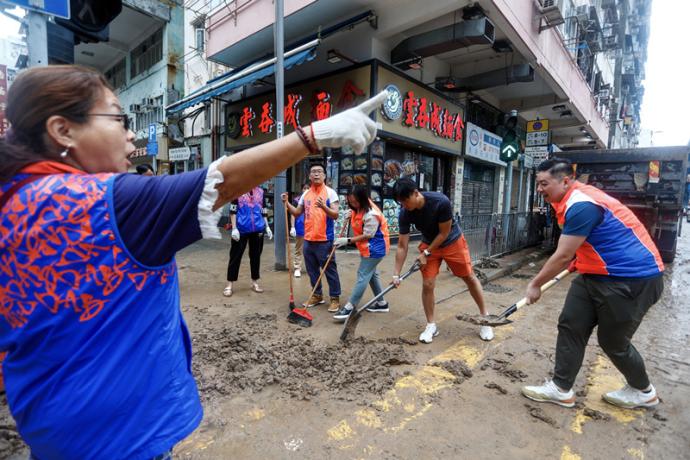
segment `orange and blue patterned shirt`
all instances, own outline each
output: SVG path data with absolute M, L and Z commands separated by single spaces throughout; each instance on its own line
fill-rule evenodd
M 69 168 L 38 164 L 30 167 L 0 188 L 0 196 L 28 174 L 41 175 L 9 197 L 0 216 L 0 351 L 8 352 L 3 365 L 8 403 L 20 433 L 36 458 L 117 458 L 148 459 L 167 451 L 197 427 L 203 416 L 196 384 L 191 372 L 191 339 L 180 309 L 179 287 L 173 247 L 159 250 L 158 246 L 174 240 L 170 235 L 185 233 L 187 242 L 201 237 L 196 212 L 206 172 L 165 178 L 107 174 L 88 175 Z M 138 222 L 145 245 L 139 244 L 135 254 L 128 243 Z M 118 198 L 137 196 L 139 203 L 117 203 Z M 145 262 L 140 255 L 156 254 Z M 143 211 L 152 216 L 148 221 L 142 217 Z

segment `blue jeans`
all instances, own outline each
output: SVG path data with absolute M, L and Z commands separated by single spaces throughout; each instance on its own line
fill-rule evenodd
M 303 252 L 304 262 L 313 288 L 318 278 L 321 270 L 326 262 L 333 246 L 332 242 L 328 241 L 320 242 L 312 242 L 305 240 L 303 244 Z M 337 268 L 336 258 L 334 253 L 325 272 L 325 276 L 328 282 L 329 290 L 330 297 L 338 297 L 341 293 L 341 288 Z M 322 287 L 320 281 L 318 286 L 315 291 L 315 295 L 322 295 Z
M 361 257 L 360 261 L 360 265 L 357 272 L 357 279 L 352 291 L 349 302 L 354 306 L 357 307 L 365 290 L 367 285 L 369 285 L 373 291 L 374 295 L 378 295 L 382 290 L 380 283 L 379 273 L 376 269 L 377 265 L 383 260 L 383 257 L 379 258 L 367 258 Z M 380 301 L 384 299 L 379 299 Z

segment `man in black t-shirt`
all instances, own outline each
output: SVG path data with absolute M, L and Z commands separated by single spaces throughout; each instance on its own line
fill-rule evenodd
M 437 192 L 420 192 L 413 180 L 402 178 L 395 185 L 395 197 L 402 207 L 399 217 L 399 236 L 393 280 L 396 287 L 400 282 L 399 275 L 408 253 L 410 227 L 412 223 L 422 234 L 422 242 L 418 247 L 420 254 L 416 259 L 420 261 L 423 280 L 422 301 L 427 321 L 426 328 L 419 338 L 421 342 L 430 343 L 439 332 L 434 320 L 435 298 L 434 294 L 435 282 L 442 261 L 445 261 L 454 275 L 461 278 L 466 284 L 482 315 L 486 315 L 487 311 L 484 303 L 482 286 L 473 272 L 468 246 L 458 223 L 453 219 L 450 201 L 445 195 Z M 481 326 L 479 335 L 484 340 L 492 340 L 494 331 L 488 326 Z

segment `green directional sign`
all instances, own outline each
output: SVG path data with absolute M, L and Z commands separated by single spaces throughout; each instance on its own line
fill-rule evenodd
M 518 159 L 520 152 L 520 144 L 518 139 L 514 132 L 509 132 L 504 135 L 501 145 L 500 150 L 500 159 L 505 162 L 510 162 Z

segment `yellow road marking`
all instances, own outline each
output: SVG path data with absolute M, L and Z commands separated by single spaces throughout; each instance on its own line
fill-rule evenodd
M 572 452 L 571 448 L 569 446 L 565 445 L 563 448 L 561 455 L 560 460 L 581 460 L 580 456 Z
M 455 384 L 457 378 L 446 370 L 434 364 L 452 361 L 461 361 L 470 369 L 476 367 L 483 359 L 490 347 L 497 347 L 497 340 L 511 333 L 513 327 L 503 327 L 497 330 L 494 342 L 477 345 L 477 339 L 465 337 L 431 359 L 423 366 L 411 375 L 405 376 L 396 381 L 392 389 L 388 390 L 382 398 L 371 403 L 371 408 L 361 409 L 354 413 L 354 417 L 341 420 L 338 424 L 327 431 L 328 438 L 332 441 L 341 442 L 340 449 L 349 449 L 355 447 L 357 431 L 354 427 L 359 426 L 381 430 L 385 433 L 394 434 L 404 429 L 410 422 L 424 416 L 433 406 L 431 397 Z
M 636 410 L 624 409 L 616 407 L 607 403 L 601 399 L 601 395 L 605 393 L 622 387 L 625 383 L 622 377 L 611 363 L 605 356 L 599 355 L 588 378 L 588 391 L 585 400 L 585 407 L 596 410 L 609 415 L 618 422 L 623 424 L 627 424 L 637 419 L 643 414 L 643 410 L 638 409 Z M 578 409 L 575 417 L 571 425 L 571 430 L 578 434 L 582 434 L 582 427 L 591 418 L 584 414 L 584 408 Z
M 586 408 L 592 409 L 608 415 L 616 422 L 626 425 L 636 420 L 642 416 L 644 411 L 640 409 L 632 410 L 619 408 L 609 404 L 602 399 L 601 395 L 607 392 L 615 390 L 623 386 L 625 382 L 623 378 L 608 359 L 603 355 L 598 355 L 589 375 L 587 385 L 588 389 L 583 408 L 577 410 L 570 427 L 575 434 L 583 434 L 583 427 L 592 418 L 584 414 Z M 644 450 L 636 448 L 628 448 L 627 451 L 633 458 L 644 459 Z M 563 456 L 571 453 L 569 446 L 564 446 L 561 460 L 571 458 Z M 572 458 L 581 458 L 577 456 Z
M 262 420 L 265 416 L 265 412 L 263 409 L 259 408 L 254 408 L 244 413 L 244 416 L 250 420 L 255 421 Z
M 642 460 L 644 460 L 645 456 L 643 451 L 640 449 L 630 448 L 626 451 L 633 457 Z

